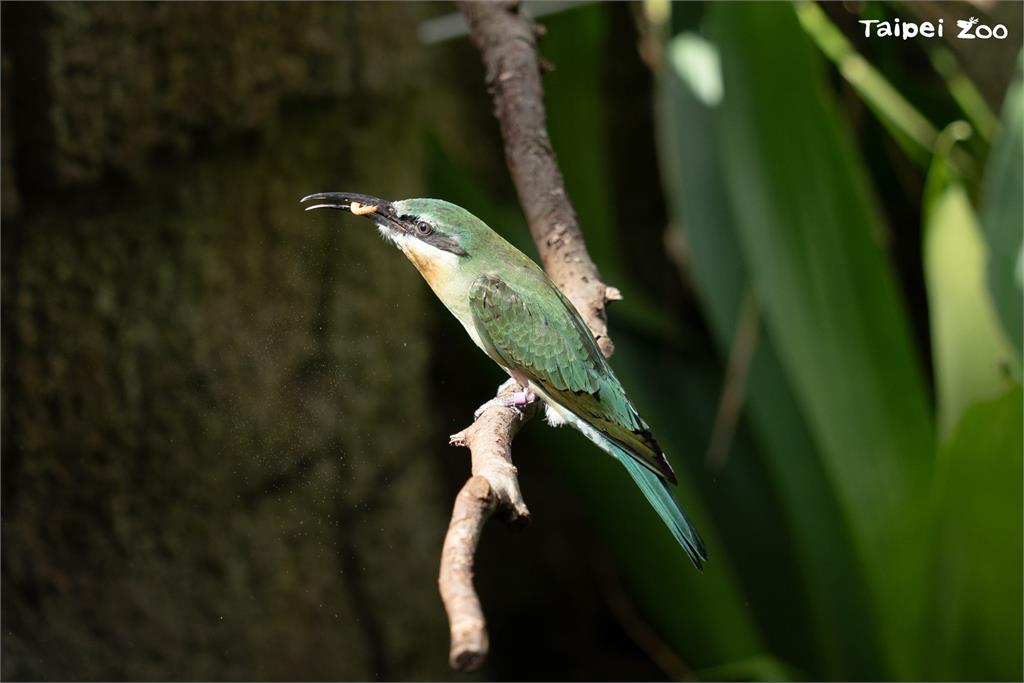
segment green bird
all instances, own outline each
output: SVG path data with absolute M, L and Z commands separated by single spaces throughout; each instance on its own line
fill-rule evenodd
M 326 208 L 347 211 L 372 219 L 382 236 L 400 249 L 415 266 L 444 305 L 463 326 L 474 343 L 509 374 L 520 390 L 482 405 L 481 411 L 494 404 L 522 406 L 539 397 L 543 402 L 550 425 L 571 424 L 604 451 L 621 462 L 698 569 L 707 558 L 705 547 L 669 485 L 678 483 L 674 473 L 644 420 L 640 417 L 576 309 L 539 266 L 467 210 L 443 200 L 420 198 L 391 202 L 367 195 L 329 192 L 309 195 L 302 202 L 314 201 L 306 210 Z

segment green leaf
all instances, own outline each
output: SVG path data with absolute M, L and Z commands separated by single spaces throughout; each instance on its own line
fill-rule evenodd
M 934 456 L 934 435 L 923 377 L 891 270 L 876 237 L 883 232 L 857 157 L 824 90 L 820 57 L 800 27 L 791 5 L 723 3 L 711 6 L 720 41 L 725 89 L 720 123 L 725 131 L 723 165 L 741 244 L 770 334 L 845 515 L 853 529 L 858 558 L 867 574 L 891 676 L 912 676 L 917 669 L 916 648 L 924 599 L 921 501 Z
M 986 143 L 990 143 L 998 124 L 998 120 L 970 78 L 964 73 L 952 51 L 942 43 L 935 43 L 928 48 L 929 57 L 934 68 L 945 80 L 949 94 L 955 100 L 974 128 Z
M 800 674 L 776 659 L 766 657 L 761 657 L 740 661 L 727 663 L 719 666 L 702 669 L 697 672 L 699 680 L 717 680 L 734 681 L 757 680 L 797 680 L 801 678 Z
M 939 433 L 947 438 L 961 418 L 965 409 L 976 401 L 995 397 L 1007 390 L 1010 370 L 1015 354 L 1001 327 L 985 282 L 986 249 L 977 220 L 961 181 L 950 168 L 946 156 L 938 156 L 929 175 L 926 193 L 924 255 L 938 404 Z
M 827 477 L 807 424 L 780 363 L 774 342 L 762 323 L 747 379 L 745 408 L 761 447 L 756 451 L 734 450 L 730 461 L 761 456 L 769 478 L 762 483 L 778 492 L 793 540 L 798 568 L 794 578 L 792 614 L 804 600 L 810 605 L 810 615 L 791 615 L 811 622 L 809 637 L 816 646 L 810 649 L 803 639 L 797 648 L 802 661 L 793 661 L 815 677 L 882 678 L 879 650 L 864 579 L 852 543 L 849 526 L 839 506 L 833 484 Z M 726 129 L 717 123 L 723 88 L 717 46 L 696 33 L 682 33 L 667 45 L 668 69 L 660 75 L 658 85 L 658 125 L 660 158 L 675 229 L 684 235 L 691 257 L 688 264 L 722 356 L 727 357 L 735 335 L 743 298 L 751 283 L 741 248 L 722 167 L 720 141 Z
M 937 129 L 867 60 L 857 51 L 818 5 L 808 0 L 803 0 L 796 5 L 797 14 L 804 29 L 826 56 L 835 63 L 840 72 L 866 103 L 875 113 L 910 157 L 926 165 L 930 159 L 932 148 L 938 135 Z
M 924 661 L 930 663 L 929 677 L 946 680 L 1022 680 L 1023 635 L 1022 590 L 1024 525 L 1022 519 L 1022 397 L 1019 385 L 995 400 L 977 403 L 966 410 L 948 445 L 941 451 L 941 466 L 936 488 L 937 514 L 937 535 L 932 558 L 932 593 L 937 596 L 929 621 L 933 632 Z
M 988 282 L 1000 319 L 1019 356 L 1022 351 L 1022 338 L 1024 326 L 1022 288 L 1024 284 L 1024 249 L 1022 245 L 1022 217 L 1024 213 L 1024 139 L 1024 96 L 1019 70 L 1005 97 L 1002 118 L 1002 128 L 997 137 L 985 171 L 981 220 L 989 250 Z

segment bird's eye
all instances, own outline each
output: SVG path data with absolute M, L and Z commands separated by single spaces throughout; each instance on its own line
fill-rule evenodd
M 421 236 L 425 236 L 430 235 L 433 231 L 433 226 L 425 221 L 421 220 L 416 222 L 415 227 L 417 233 Z

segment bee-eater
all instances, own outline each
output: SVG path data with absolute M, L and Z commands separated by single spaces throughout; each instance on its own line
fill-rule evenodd
M 707 557 L 703 543 L 669 486 L 677 478 L 644 420 L 640 417 L 576 309 L 537 264 L 465 209 L 446 201 L 423 198 L 391 202 L 367 195 L 329 192 L 309 195 L 301 202 L 314 201 L 306 210 L 325 208 L 348 211 L 372 219 L 382 236 L 400 249 L 415 266 L 444 305 L 463 326 L 474 343 L 509 374 L 521 390 L 500 400 L 503 405 L 521 406 L 539 397 L 544 403 L 548 422 L 556 426 L 568 422 L 603 450 L 618 460 L 626 469 L 699 570 Z

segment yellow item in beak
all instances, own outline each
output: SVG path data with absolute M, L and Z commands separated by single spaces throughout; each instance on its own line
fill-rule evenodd
M 379 208 L 375 205 L 364 205 L 358 202 L 350 202 L 350 211 L 353 215 L 362 216 L 371 214 L 376 212 Z

